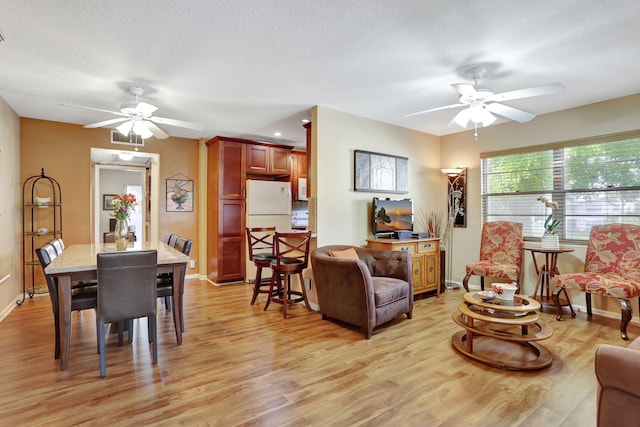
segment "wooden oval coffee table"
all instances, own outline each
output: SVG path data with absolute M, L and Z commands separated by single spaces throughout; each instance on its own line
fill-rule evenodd
M 534 299 L 519 295 L 515 296 L 513 301 L 507 301 L 496 298 L 489 300 L 481 297 L 482 293 L 476 291 L 465 293 L 463 302 L 458 306 L 458 312 L 453 314 L 453 320 L 466 330 L 453 334 L 452 345 L 458 352 L 483 363 L 500 368 L 514 370 L 529 370 L 545 368 L 552 364 L 551 354 L 545 347 L 533 342 L 548 339 L 553 333 L 540 319 L 537 312 L 541 307 L 540 303 Z

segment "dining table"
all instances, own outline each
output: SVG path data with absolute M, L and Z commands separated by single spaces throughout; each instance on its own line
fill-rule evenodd
M 91 280 L 97 280 L 97 254 L 101 253 L 118 252 L 114 243 L 71 244 L 45 268 L 45 273 L 57 278 L 58 300 L 59 308 L 58 312 L 60 329 L 60 370 L 67 370 L 69 366 L 71 335 L 71 282 Z M 178 346 L 182 343 L 183 275 L 183 269 L 189 260 L 188 256 L 170 246 L 160 242 L 130 242 L 125 251 L 157 250 L 158 273 L 173 272 L 172 312 Z

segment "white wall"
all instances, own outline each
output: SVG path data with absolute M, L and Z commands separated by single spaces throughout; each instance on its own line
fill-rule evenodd
M 314 139 L 313 156 L 315 160 L 312 175 L 312 193 L 317 196 L 316 214 L 317 218 L 317 247 L 334 244 L 366 245 L 366 238 L 371 238 L 371 204 L 374 196 L 399 198 L 413 198 L 415 212 L 421 207 L 425 210 L 431 206 L 442 208 L 446 205 L 445 182 L 440 172 L 440 145 L 437 137 L 323 107 L 315 107 L 314 112 Z M 354 150 L 365 150 L 409 158 L 409 194 L 354 192 Z
M 443 167 L 468 167 L 468 207 L 467 228 L 454 228 L 453 249 L 455 253 L 452 278 L 457 281 L 461 281 L 465 274 L 465 264 L 477 260 L 479 251 L 481 220 L 480 153 L 608 134 L 639 129 L 640 125 L 639 115 L 640 95 L 634 95 L 572 109 L 538 116 L 533 121 L 523 124 L 511 122 L 479 129 L 479 142 L 475 142 L 471 131 L 441 137 L 441 163 Z M 560 255 L 558 259 L 560 272 L 569 272 L 582 271 L 585 253 L 585 246 L 576 246 L 573 253 Z M 524 268 L 525 275 L 523 283 L 527 294 L 532 293 L 535 286 L 535 276 L 530 253 L 526 252 Z M 595 297 L 593 307 L 619 312 L 618 302 L 608 298 Z M 584 305 L 584 296 L 573 294 L 572 299 L 577 305 Z M 638 313 L 637 302 L 634 302 L 634 311 Z M 472 279 L 471 284 L 479 284 Z
M 21 233 L 21 207 L 20 158 L 20 127 L 19 118 L 4 100 L 0 97 L 0 192 L 3 196 L 0 205 L 0 264 L 0 281 L 10 273 L 10 278 L 0 284 L 0 320 L 14 308 L 16 299 L 22 288 L 21 275 L 21 246 L 15 242 L 22 242 Z

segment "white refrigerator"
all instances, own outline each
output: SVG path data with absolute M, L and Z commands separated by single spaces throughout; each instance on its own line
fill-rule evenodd
M 291 186 L 290 182 L 271 181 L 251 180 L 246 180 L 246 227 L 250 228 L 257 227 L 276 227 L 277 232 L 289 232 L 292 230 L 291 219 L 291 209 L 292 203 Z M 254 263 L 249 260 L 247 247 L 246 258 L 246 270 L 245 281 L 253 283 L 255 279 L 256 269 Z M 271 270 L 263 268 L 262 273 L 262 278 L 267 278 L 271 276 Z

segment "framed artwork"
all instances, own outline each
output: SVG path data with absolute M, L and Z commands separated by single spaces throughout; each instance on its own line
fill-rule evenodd
M 194 200 L 194 181 L 190 179 L 174 179 L 170 178 L 166 180 L 166 212 L 193 212 Z
M 354 190 L 363 192 L 404 193 L 408 193 L 408 158 L 366 151 L 355 150 L 354 155 Z
M 113 209 L 112 202 L 113 198 L 117 195 L 113 194 L 103 194 L 103 210 L 111 210 Z
M 451 176 L 447 175 L 449 185 L 448 194 L 449 214 L 454 216 L 453 226 L 456 227 L 466 228 L 467 208 L 466 210 L 467 202 L 467 168 L 462 168 L 464 171 L 457 176 Z

